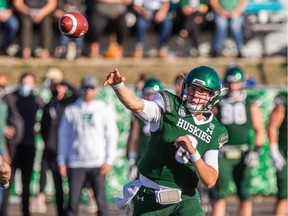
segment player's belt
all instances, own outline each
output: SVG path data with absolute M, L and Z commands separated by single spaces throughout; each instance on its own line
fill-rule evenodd
M 245 152 L 249 150 L 249 145 L 247 144 L 242 144 L 240 145 L 225 145 L 220 148 L 220 152 L 224 152 L 238 150 L 242 152 Z
M 148 188 L 151 188 L 155 190 L 155 198 L 157 203 L 164 205 L 177 203 L 181 201 L 182 200 L 181 197 L 182 192 L 181 190 L 176 188 L 172 188 L 165 186 L 160 185 L 152 181 L 144 176 L 140 174 L 140 181 L 142 185 Z
M 249 149 L 249 145 L 247 144 L 243 144 L 241 145 L 225 145 L 221 147 L 219 151 L 219 155 L 224 155 L 225 158 L 230 159 L 240 159 L 242 154 L 243 153 L 248 151 Z

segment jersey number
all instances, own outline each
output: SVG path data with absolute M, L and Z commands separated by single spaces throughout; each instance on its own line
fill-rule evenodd
M 221 121 L 223 124 L 230 125 L 232 124 L 241 125 L 247 122 L 247 118 L 245 105 L 242 103 L 237 103 L 235 104 L 226 104 L 222 107 L 221 112 Z

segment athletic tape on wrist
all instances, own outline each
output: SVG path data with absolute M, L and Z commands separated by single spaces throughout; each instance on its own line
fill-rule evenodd
M 124 82 L 119 82 L 121 83 L 111 86 L 114 90 L 116 90 L 124 86 Z
M 195 153 L 190 155 L 190 160 L 191 162 L 195 162 L 199 160 L 201 157 L 201 156 L 197 150 L 196 151 Z

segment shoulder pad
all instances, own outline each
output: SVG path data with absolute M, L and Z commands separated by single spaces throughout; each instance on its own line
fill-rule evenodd
M 164 109 L 165 111 L 170 113 L 173 110 L 175 97 L 177 97 L 177 96 L 166 90 L 158 92 L 162 95 L 164 102 Z

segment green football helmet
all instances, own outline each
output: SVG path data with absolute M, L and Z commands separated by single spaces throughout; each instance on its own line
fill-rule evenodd
M 228 67 L 226 70 L 224 77 L 224 85 L 227 86 L 228 86 L 229 83 L 236 82 L 242 82 L 243 84 L 243 88 L 245 87 L 247 79 L 245 72 L 239 67 L 238 66 L 234 66 L 232 67 Z
M 213 68 L 206 66 L 200 66 L 191 70 L 184 79 L 182 87 L 181 98 L 183 105 L 191 112 L 209 112 L 212 108 L 219 100 L 219 96 L 221 92 L 221 81 L 217 73 Z M 193 97 L 194 97 L 191 92 L 189 92 L 190 87 L 197 87 L 206 90 L 210 92 L 210 96 L 209 97 L 204 104 L 197 104 L 193 103 L 193 104 L 188 101 L 188 97 L 189 95 Z
M 151 78 L 147 79 L 143 87 L 143 95 L 154 94 L 157 92 L 162 90 L 163 89 L 163 85 L 160 80 L 159 80 L 155 78 Z

